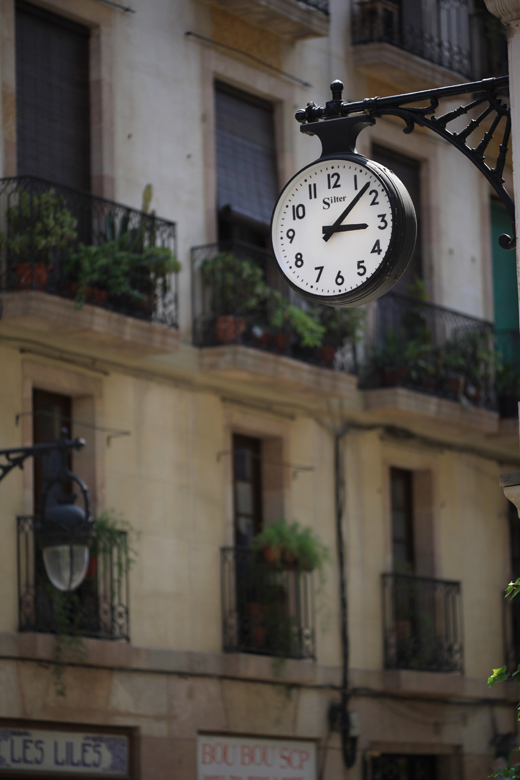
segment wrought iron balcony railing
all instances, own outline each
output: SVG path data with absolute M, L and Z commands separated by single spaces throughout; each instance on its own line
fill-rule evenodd
M 383 600 L 383 620 L 385 669 L 405 669 L 419 671 L 452 672 L 463 672 L 463 651 L 461 589 L 460 583 L 402 574 L 382 574 Z
M 353 8 L 352 39 L 354 45 L 374 43 L 388 43 L 432 63 L 449 69 L 471 79 L 478 79 L 494 75 L 505 75 L 507 71 L 507 42 L 500 24 L 484 6 L 472 14 L 468 0 L 434 0 L 428 3 L 421 0 L 402 2 L 395 0 L 357 0 Z
M 329 16 L 329 0 L 298 0 L 303 6 L 307 6 L 315 9 Z
M 365 359 L 360 378 L 360 386 L 367 388 L 395 386 L 402 386 L 480 407 L 496 410 L 497 402 L 496 384 L 497 374 L 497 356 L 494 329 L 491 323 L 458 312 L 397 293 L 389 293 L 380 299 L 375 310 L 373 326 L 367 338 Z
M 94 195 L 33 177 L 25 176 L 0 179 L 0 291 L 38 290 L 75 300 L 78 306 L 85 302 L 133 317 L 177 327 L 178 315 L 176 260 L 176 227 L 173 223 Z
M 223 612 L 223 648 L 225 652 L 240 652 L 301 659 L 315 657 L 314 603 L 312 573 L 288 568 L 274 568 L 265 563 L 260 555 L 247 548 L 222 548 L 221 555 L 222 608 Z
M 335 309 L 311 304 L 289 289 L 278 271 L 274 257 L 269 251 L 240 242 L 222 242 L 192 248 L 192 285 L 193 337 L 195 346 L 213 346 L 236 343 L 291 357 L 310 363 L 351 373 L 357 373 L 356 343 L 361 331 L 362 319 L 359 309 Z
M 34 528 L 35 518 L 31 516 L 22 516 L 17 518 L 18 544 L 18 581 L 19 627 L 20 632 L 63 633 L 108 640 L 129 640 L 129 593 L 127 536 L 125 531 L 112 532 L 108 539 L 98 538 L 93 543 L 87 576 L 78 589 L 71 593 L 61 593 L 52 586 L 46 574 L 41 553 L 35 541 Z

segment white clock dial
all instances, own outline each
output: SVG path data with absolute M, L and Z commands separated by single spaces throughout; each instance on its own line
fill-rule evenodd
M 369 168 L 354 161 L 343 159 L 330 159 L 320 161 L 302 170 L 287 186 L 276 205 L 272 222 L 272 238 L 274 251 L 281 269 L 290 282 L 303 292 L 324 298 L 344 295 L 366 283 L 380 267 L 389 248 L 394 227 L 393 211 L 387 189 L 377 175 Z

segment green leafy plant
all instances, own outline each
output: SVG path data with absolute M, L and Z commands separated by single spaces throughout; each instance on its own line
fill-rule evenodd
M 238 257 L 230 252 L 221 252 L 214 257 L 205 259 L 201 265 L 201 272 L 204 285 L 210 288 L 212 292 L 212 306 L 215 313 L 220 316 L 228 316 L 253 313 L 266 302 L 269 290 L 265 282 L 262 269 L 252 260 Z
M 361 338 L 365 322 L 366 314 L 364 310 L 356 307 L 350 308 L 337 308 L 328 306 L 324 306 L 319 308 L 319 321 L 325 330 L 324 331 L 323 343 L 326 345 L 340 348 L 347 341 L 351 343 L 359 342 Z
M 257 316 L 263 323 L 267 319 L 272 330 L 293 332 L 298 336 L 303 346 L 308 347 L 320 346 L 325 330 L 314 313 L 310 313 L 293 304 L 278 291 L 267 286 L 262 268 L 251 259 L 240 257 L 230 252 L 221 252 L 214 257 L 205 259 L 200 266 L 203 284 L 211 290 L 211 303 L 213 312 L 218 316 Z
M 274 565 L 282 568 L 290 564 L 301 571 L 310 571 L 317 570 L 322 572 L 324 563 L 330 560 L 330 555 L 328 549 L 311 528 L 304 528 L 297 522 L 289 524 L 284 518 L 266 526 L 255 538 L 253 544 L 253 549 L 259 552 L 270 552 Z
M 108 553 L 115 548 L 121 553 L 117 556 L 117 564 L 120 577 L 128 573 L 135 563 L 138 555 L 137 544 L 139 537 L 139 533 L 135 531 L 134 527 L 113 509 L 106 509 L 94 517 L 96 532 L 96 549 L 98 554 Z
M 428 299 L 427 289 L 425 281 L 416 275 L 411 283 L 406 286 L 405 290 L 407 295 L 420 301 L 426 302 Z
M 155 222 L 147 216 L 152 194 L 151 185 L 146 185 L 143 192 L 142 213 L 138 226 L 132 230 L 129 226 L 129 215 L 124 215 L 120 222 L 119 231 L 113 218 L 108 220 L 106 233 L 101 236 L 101 242 L 94 245 L 87 245 L 80 243 L 75 251 L 70 251 L 64 262 L 64 270 L 68 279 L 76 288 L 76 307 L 80 308 L 86 300 L 89 292 L 92 288 L 105 291 L 110 297 L 125 298 L 131 303 L 137 304 L 148 302 L 153 309 L 153 297 L 157 289 L 164 294 L 170 290 L 170 275 L 181 271 L 181 265 L 169 247 L 156 246 Z
M 21 191 L 18 204 L 9 207 L 6 214 L 7 232 L 0 234 L 0 247 L 6 249 L 21 260 L 51 264 L 55 252 L 66 248 L 77 239 L 77 221 L 66 207 L 66 201 L 64 197 L 56 194 L 54 188 L 38 195 Z
M 511 675 L 508 671 L 506 665 L 497 668 L 492 670 L 492 674 L 487 678 L 488 686 L 491 687 L 498 683 L 504 682 L 509 679 L 520 685 L 520 663 L 516 669 Z M 496 771 L 491 777 L 498 778 L 502 780 L 520 780 L 520 764 L 513 765 L 509 764 L 508 765 Z M 509 582 L 505 592 L 505 598 L 514 599 L 520 592 L 520 578 L 513 581 Z M 517 718 L 520 722 L 520 706 L 518 707 L 519 713 Z
M 117 239 L 97 245 L 79 245 L 77 251 L 70 253 L 64 264 L 64 270 L 68 279 L 77 286 L 76 305 L 79 309 L 87 299 L 88 290 L 94 287 L 106 291 L 108 295 L 116 297 L 125 296 L 135 303 L 148 300 L 158 287 L 163 292 L 167 292 L 169 288 L 168 274 L 180 272 L 181 266 L 169 248 L 157 247 L 146 247 L 140 252 L 136 252 L 131 234 L 124 234 Z
M 67 658 L 72 658 L 76 661 L 85 661 L 87 653 L 81 632 L 82 610 L 77 592 L 60 592 L 48 583 L 47 591 L 51 601 L 56 625 L 56 633 L 53 656 L 52 675 L 57 696 L 66 697 L 66 686 L 64 678 Z
M 56 631 L 52 669 L 52 675 L 57 696 L 66 696 L 66 686 L 64 677 L 67 661 L 71 659 L 80 662 L 86 660 L 87 652 L 81 630 L 85 619 L 84 609 L 79 592 L 60 592 L 47 582 L 46 591 L 51 602 Z M 139 536 L 131 524 L 112 509 L 108 509 L 95 516 L 96 537 L 91 552 L 91 556 L 103 557 L 112 553 L 115 548 L 118 554 L 114 557 L 119 588 L 123 577 L 129 573 L 137 558 L 136 544 Z
M 270 319 L 270 323 L 273 328 L 282 329 L 288 326 L 295 332 L 300 339 L 303 347 L 316 347 L 321 346 L 325 332 L 325 326 L 321 324 L 316 314 L 308 312 L 299 307 L 292 304 L 276 290 L 269 290 L 270 296 L 270 308 L 271 314 Z

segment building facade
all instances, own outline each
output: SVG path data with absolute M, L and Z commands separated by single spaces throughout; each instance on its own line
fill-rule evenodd
M 0 777 L 93 776 L 186 780 L 236 777 L 393 780 L 466 780 L 487 777 L 511 748 L 516 728 L 516 686 L 486 687 L 491 669 L 520 662 L 520 616 L 503 601 L 504 587 L 519 572 L 520 530 L 498 484 L 498 474 L 518 469 L 518 400 L 520 365 L 515 260 L 496 240 L 511 227 L 484 177 L 454 148 L 420 128 L 406 136 L 398 119 L 383 119 L 360 135 L 358 150 L 394 170 L 412 194 L 419 221 L 419 238 L 408 272 L 390 294 L 355 313 L 306 305 L 285 286 L 269 249 L 269 220 L 276 196 L 289 177 L 320 155 L 319 141 L 301 134 L 293 113 L 311 100 L 324 104 L 333 78 L 343 79 L 346 99 L 395 94 L 505 74 L 503 29 L 477 0 L 415 2 L 383 0 L 124 0 L 1 1 L 0 6 L 1 139 L 0 170 L 0 449 L 50 441 L 64 428 L 88 442 L 70 463 L 88 485 L 101 532 L 93 546 L 87 577 L 70 602 L 50 587 L 33 530 L 55 464 L 48 458 L 12 472 L 1 482 Z M 313 530 L 330 553 L 321 573 L 259 562 L 253 538 L 281 518 Z M 510 160 L 503 176 L 512 192 Z

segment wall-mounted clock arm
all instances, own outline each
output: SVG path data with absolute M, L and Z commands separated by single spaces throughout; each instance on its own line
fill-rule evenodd
M 395 116 L 405 121 L 404 133 L 411 133 L 417 125 L 433 131 L 465 155 L 487 179 L 506 208 L 512 223 L 512 235 L 502 234 L 499 238 L 500 247 L 514 250 L 516 243 L 514 202 L 504 186 L 503 175 L 511 132 L 510 106 L 504 101 L 509 85 L 509 76 L 503 76 L 451 86 L 380 98 L 376 97 L 348 103 L 342 100 L 343 83 L 335 81 L 331 84 L 332 98 L 323 108 L 312 102 L 296 113 L 295 118 L 302 125 L 301 132 L 320 137 L 324 156 L 336 153 L 356 153 L 355 145 L 358 135 L 364 128 L 374 124 L 379 117 Z M 472 95 L 469 102 L 440 116 L 435 116 L 441 99 L 453 98 L 459 95 Z M 450 123 L 479 109 L 479 113 L 471 118 L 464 129 L 455 131 L 447 129 Z M 468 142 L 471 135 L 481 127 L 485 120 L 487 129 L 474 147 Z M 499 150 L 494 156 L 490 151 L 490 143 L 497 135 L 499 139 Z M 425 101 L 426 105 L 417 107 L 411 104 Z

